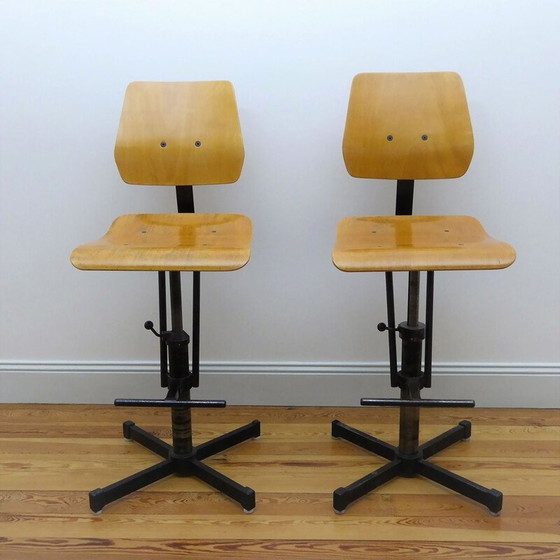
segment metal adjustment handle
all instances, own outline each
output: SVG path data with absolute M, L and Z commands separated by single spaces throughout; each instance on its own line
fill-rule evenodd
M 154 328 L 154 325 L 152 321 L 147 321 L 144 323 L 144 327 L 146 330 L 150 330 L 156 337 L 161 337 L 161 333 L 160 335 Z
M 399 327 L 391 327 L 382 322 L 379 322 L 377 326 L 378 331 L 383 332 L 387 330 L 390 331 L 395 332 L 399 332 Z

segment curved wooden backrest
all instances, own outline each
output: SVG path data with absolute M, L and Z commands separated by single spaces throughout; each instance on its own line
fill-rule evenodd
M 473 135 L 463 83 L 459 75 L 451 72 L 430 73 L 366 73 L 355 76 L 352 84 L 343 143 L 343 153 L 346 166 L 350 175 L 357 177 L 387 179 L 431 179 L 459 177 L 467 171 L 473 152 Z
M 244 160 L 244 149 L 233 85 L 226 81 L 206 82 L 133 82 L 127 87 L 115 148 L 115 158 L 120 175 L 126 183 L 145 185 L 197 185 L 233 183 L 239 178 Z

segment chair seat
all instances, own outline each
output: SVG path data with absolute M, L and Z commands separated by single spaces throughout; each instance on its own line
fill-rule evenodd
M 235 270 L 244 266 L 249 261 L 252 236 L 252 223 L 248 217 L 236 214 L 184 214 L 149 214 L 123 215 L 115 220 L 106 234 L 100 240 L 80 246 L 72 252 L 71 261 L 76 268 L 86 270 L 202 271 L 222 271 Z
M 336 241 L 332 256 L 334 265 L 341 270 L 349 272 L 375 271 L 475 270 L 507 268 L 515 259 L 515 251 L 511 246 L 490 237 L 479 222 L 474 218 L 466 216 L 383 216 L 379 217 L 348 217 L 339 222 Z

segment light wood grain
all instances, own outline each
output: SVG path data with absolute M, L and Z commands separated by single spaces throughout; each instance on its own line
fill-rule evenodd
M 135 560 L 147 558 L 158 560 L 188 557 L 193 560 L 207 560 L 210 553 L 216 558 L 227 558 L 231 560 L 258 560 L 265 558 L 300 560 L 362 560 L 366 558 L 374 560 L 417 560 L 421 558 L 451 560 L 485 560 L 503 558 L 522 560 L 534 559 L 558 560 L 558 548 L 554 545 L 531 543 L 517 543 L 513 544 L 488 542 L 472 543 L 459 541 L 442 543 L 438 541 L 406 542 L 386 540 L 376 542 L 366 541 L 280 540 L 255 540 L 249 539 L 225 540 L 196 540 L 182 539 L 172 540 L 158 539 L 144 540 L 122 538 L 116 539 L 95 538 L 85 539 L 67 538 L 55 539 L 13 539 L 0 537 L 0 544 L 14 560 L 74 560 L 78 558 L 85 560 L 108 558 L 119 560 Z
M 121 216 L 115 220 L 107 233 L 99 240 L 76 248 L 71 255 L 71 262 L 77 268 L 85 270 L 103 270 L 222 271 L 235 270 L 244 266 L 249 261 L 252 236 L 252 223 L 248 217 L 236 214 L 141 214 Z
M 115 148 L 115 159 L 122 178 L 126 183 L 148 185 L 200 185 L 235 182 L 239 178 L 244 158 L 244 150 L 233 85 L 226 81 L 206 82 L 133 82 L 127 87 Z
M 156 185 L 195 185 L 235 182 L 240 175 L 244 156 L 243 145 L 233 86 L 228 81 L 211 82 L 133 82 L 127 89 L 115 149 L 115 159 L 123 180 L 129 183 Z M 85 270 L 222 271 L 238 270 L 249 261 L 253 226 L 249 218 L 235 214 L 141 214 L 121 216 L 115 220 L 107 233 L 99 240 L 76 247 L 71 256 L 71 262 L 77 268 Z
M 357 75 L 352 84 L 343 143 L 343 154 L 348 172 L 355 177 L 386 179 L 435 179 L 459 177 L 467 171 L 473 154 L 473 135 L 464 88 L 460 76 L 451 72 L 429 73 L 370 73 Z M 336 267 L 347 272 L 501 269 L 510 266 L 517 256 L 511 246 L 490 237 L 476 219 L 468 216 L 374 216 L 345 218 L 339 223 L 332 259 Z
M 556 410 L 468 410 L 422 410 L 421 441 L 429 438 L 465 418 L 473 421 L 472 440 L 452 446 L 433 458 L 434 462 L 505 492 L 504 508 L 500 517 L 491 517 L 483 507 L 423 479 L 396 479 L 354 504 L 341 517 L 332 511 L 332 491 L 379 466 L 383 460 L 347 443 L 330 438 L 330 420 L 338 419 L 393 442 L 397 439 L 398 411 L 366 408 L 331 408 L 229 407 L 221 411 L 193 409 L 196 443 L 259 417 L 262 422 L 262 439 L 248 442 L 206 461 L 257 491 L 256 513 L 246 516 L 236 504 L 197 481 L 173 476 L 107 507 L 101 517 L 89 513 L 87 491 L 160 460 L 139 446 L 122 440 L 120 423 L 129 418 L 164 438 L 170 438 L 168 410 L 124 409 L 100 406 L 0 405 L 0 557 L 12 560 L 42 559 L 161 558 L 205 558 L 211 553 L 234 560 L 249 558 L 329 559 L 436 559 L 560 558 L 560 412 Z
M 343 154 L 348 172 L 354 177 L 386 179 L 433 179 L 457 177 L 463 175 L 467 170 L 473 155 L 473 136 L 464 88 L 459 74 L 450 72 L 429 73 L 365 73 L 356 75 L 352 84 L 343 143 Z
M 332 254 L 333 262 L 338 269 L 349 272 L 364 271 L 397 271 L 502 269 L 511 265 L 516 258 L 515 250 L 508 244 L 494 239 L 488 235 L 480 223 L 474 218 L 466 216 L 379 216 L 375 217 L 348 217 L 339 222 L 335 245 Z

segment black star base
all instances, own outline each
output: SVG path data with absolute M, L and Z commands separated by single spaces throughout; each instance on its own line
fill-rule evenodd
M 246 513 L 252 513 L 255 508 L 255 493 L 253 489 L 241 485 L 210 467 L 202 463 L 201 461 L 247 440 L 260 437 L 260 422 L 256 420 L 248 424 L 193 448 L 189 453 L 184 454 L 176 453 L 172 446 L 140 428 L 130 421 L 123 423 L 123 433 L 125 438 L 136 442 L 162 457 L 164 461 L 103 488 L 94 490 L 89 493 L 90 509 L 97 514 L 108 504 L 148 485 L 174 474 L 181 476 L 193 476 L 203 481 L 240 504 Z
M 349 485 L 335 490 L 333 494 L 333 506 L 336 513 L 344 513 L 348 505 L 396 477 L 411 477 L 420 475 L 446 487 L 485 506 L 494 514 L 498 515 L 502 508 L 503 494 L 497 490 L 484 487 L 447 470 L 437 466 L 425 460 L 459 441 L 469 439 L 471 434 L 471 423 L 463 420 L 458 425 L 418 447 L 414 453 L 408 454 L 401 453 L 398 448 L 363 432 L 335 420 L 332 424 L 332 437 L 340 438 L 387 459 L 389 463 Z

